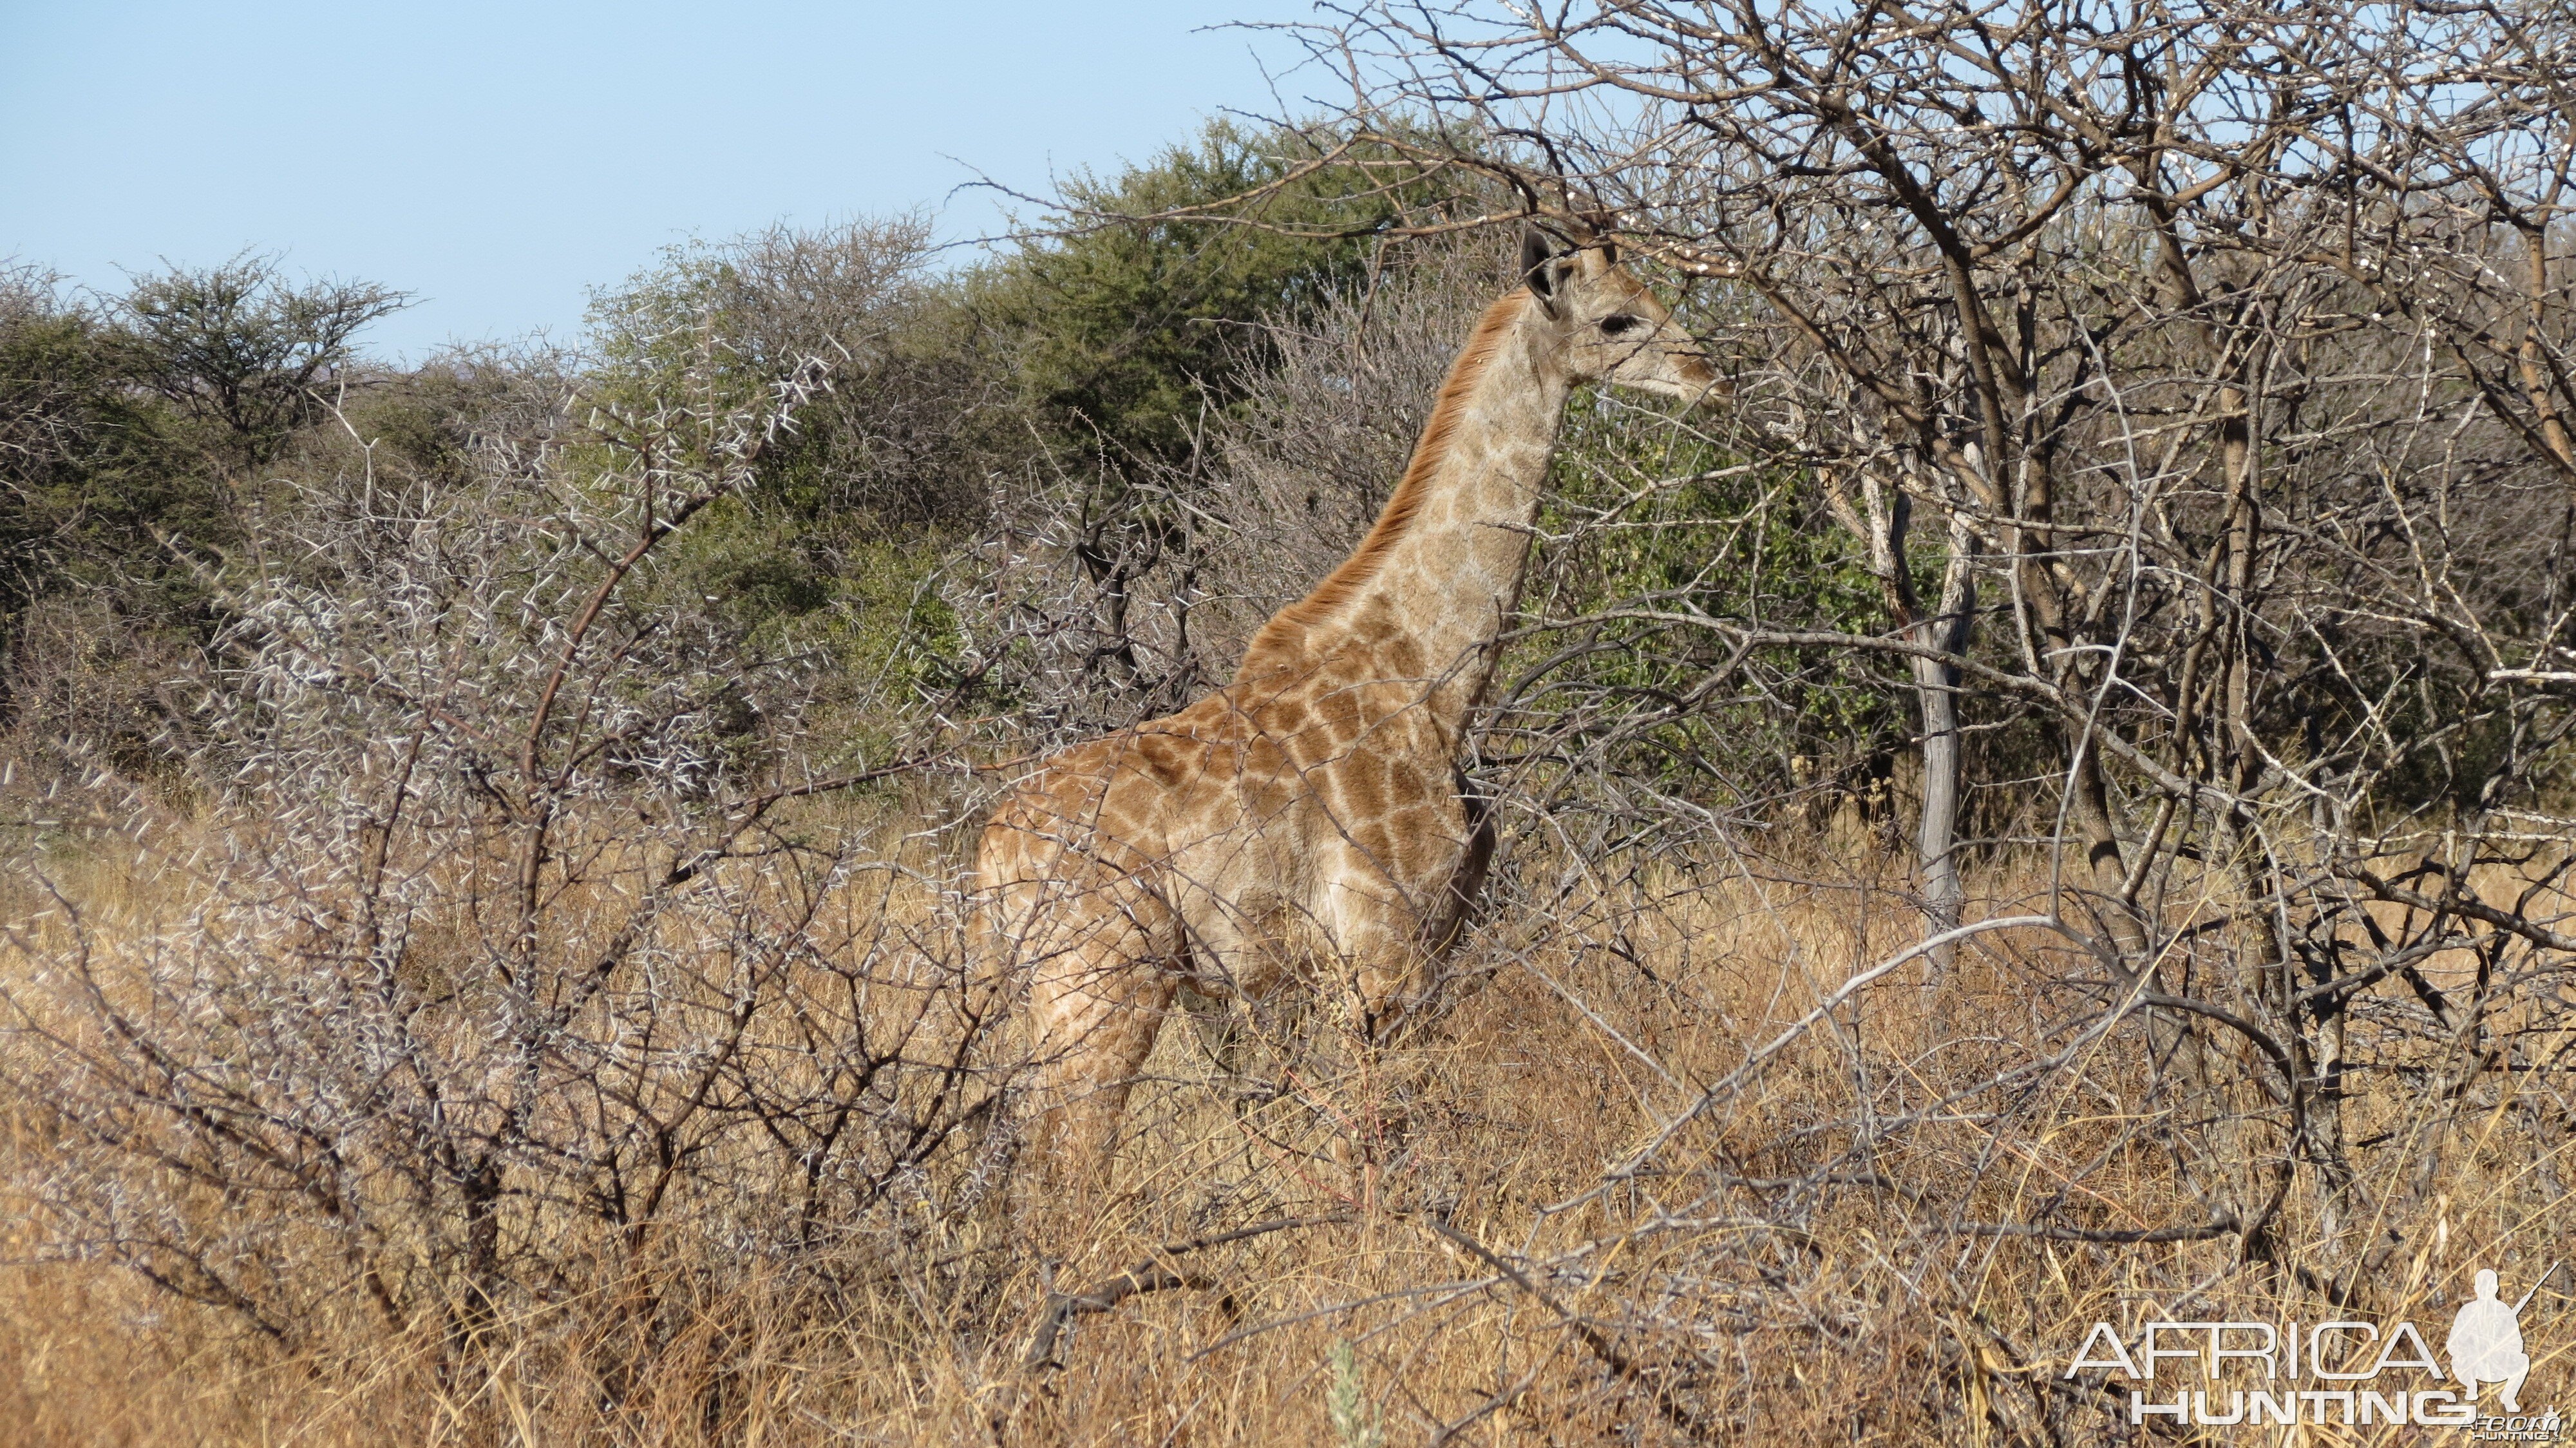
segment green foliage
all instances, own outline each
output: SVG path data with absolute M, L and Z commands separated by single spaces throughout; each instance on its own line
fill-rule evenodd
M 617 285 L 593 290 L 586 318 L 586 335 L 593 361 L 586 378 L 585 396 L 601 404 L 641 413 L 704 388 L 709 406 L 754 406 L 772 375 L 747 348 L 724 345 L 744 329 L 739 310 L 739 272 L 722 248 L 695 238 L 665 248 L 655 263 Z
M 592 363 L 580 385 L 585 407 L 632 420 L 763 412 L 773 386 L 811 358 L 831 366 L 832 390 L 798 409 L 794 428 L 764 446 L 748 490 L 704 512 L 658 562 L 662 587 L 678 605 L 715 618 L 753 653 L 822 670 L 851 748 L 862 750 L 895 729 L 958 645 L 958 625 L 932 583 L 981 494 L 983 367 L 960 348 L 956 303 L 923 273 L 928 233 L 916 220 L 900 219 L 813 232 L 771 231 L 720 245 L 692 243 L 668 250 L 656 266 L 593 298 Z M 663 434 L 681 450 L 709 445 L 684 424 Z M 674 461 L 706 468 L 713 459 L 691 455 Z M 577 468 L 586 454 L 577 443 L 568 456 Z
M 999 331 L 1024 397 L 1043 410 L 1053 434 L 1068 448 L 1098 447 L 1115 460 L 1175 460 L 1188 452 L 1207 399 L 1229 400 L 1241 370 L 1261 362 L 1255 322 L 1299 317 L 1327 290 L 1361 275 L 1370 252 L 1368 234 L 1420 199 L 1387 189 L 1355 164 L 1294 173 L 1319 155 L 1312 140 L 1287 131 L 1252 132 L 1218 121 L 1197 140 L 1108 179 L 1084 175 L 1067 185 L 1065 201 L 1078 217 L 1156 216 L 1190 208 L 1212 208 L 1210 220 L 1104 221 L 1035 241 L 969 279 L 968 298 L 983 326 Z M 1273 188 L 1254 201 L 1220 205 L 1261 188 Z
M 231 519 L 223 491 L 211 481 L 169 466 L 164 411 L 130 387 L 120 340 L 94 313 L 31 295 L 0 311 L 0 614 L 76 576 L 96 586 L 139 563 L 158 575 L 165 562 L 158 534 L 217 544 L 230 537 Z
M 193 424 L 217 472 L 261 467 L 275 460 L 296 432 L 321 418 L 326 407 L 317 389 L 353 361 L 353 338 L 363 327 L 408 305 L 407 295 L 377 285 L 320 280 L 292 285 L 271 259 L 244 254 L 218 267 L 194 271 L 176 267 L 138 280 L 115 308 L 115 338 L 125 373 L 134 383 L 162 397 Z
M 352 434 L 374 445 L 381 464 L 448 482 L 462 480 L 476 435 L 493 427 L 498 419 L 559 403 L 572 382 L 565 358 L 549 350 L 493 349 L 450 352 L 407 374 L 374 377 L 341 404 Z
M 909 694 L 932 685 L 942 659 L 959 645 L 957 620 L 933 585 L 948 552 L 938 535 L 839 540 L 789 514 L 760 509 L 750 500 L 728 500 L 708 510 L 671 547 L 662 565 L 665 589 L 723 621 L 755 653 L 774 658 L 822 650 L 850 677 L 853 698 Z
M 830 366 L 832 389 L 799 410 L 795 431 L 771 440 L 756 473 L 763 508 L 788 510 L 814 523 L 862 531 L 940 529 L 968 521 L 980 511 L 991 433 L 1010 431 L 992 404 L 1003 392 L 995 365 L 977 354 L 956 287 L 931 276 L 928 225 L 915 216 L 808 231 L 775 228 L 718 245 L 695 241 L 667 250 L 657 265 L 594 297 L 590 320 L 594 363 L 583 390 L 593 402 L 636 418 L 672 408 L 758 410 L 770 388 L 809 361 Z
M 1540 612 L 1574 619 L 1639 603 L 1649 609 L 1836 632 L 1872 632 L 1884 626 L 1884 604 L 1851 539 L 1806 504 L 1800 478 L 1774 470 L 1742 467 L 1679 420 L 1661 426 L 1636 403 L 1587 389 L 1570 403 L 1539 524 L 1545 544 L 1539 563 Z M 1769 756 L 1786 775 L 1824 761 L 1826 770 L 1843 768 L 1882 748 L 1905 723 L 1884 681 L 1849 656 L 1807 659 L 1774 649 L 1753 663 L 1775 683 L 1755 696 L 1690 712 L 1633 734 L 1625 747 L 1627 768 L 1678 782 L 1751 756 Z M 1613 619 L 1582 632 L 1591 644 L 1524 685 L 1523 699 L 1560 705 L 1588 698 L 1605 717 L 1632 718 L 1684 698 L 1722 661 L 1717 639 L 1703 631 Z M 1569 637 L 1544 634 L 1521 648 L 1514 662 L 1528 670 L 1567 647 Z
M 205 271 L 174 268 L 138 279 L 125 296 L 94 305 L 66 302 L 49 279 L 24 270 L 0 274 L 0 661 L 0 721 L 36 724 L 43 738 L 80 734 L 138 773 L 157 772 L 186 716 L 171 682 L 223 620 L 206 574 L 249 538 L 252 523 L 243 492 L 329 410 L 320 393 L 350 378 L 355 333 L 403 304 L 401 294 L 365 284 L 289 282 L 267 259 L 244 257 Z
M 1366 1400 L 1364 1383 L 1353 1348 L 1347 1341 L 1335 1340 L 1328 1359 L 1332 1377 L 1327 1393 L 1327 1414 L 1339 1448 L 1382 1448 L 1384 1437 L 1381 1417 Z
M 275 461 L 293 435 L 325 412 L 316 388 L 352 362 L 351 341 L 360 326 L 401 306 L 401 294 L 362 284 L 291 285 L 266 260 L 240 259 L 204 272 L 175 269 L 139 280 L 127 296 L 102 308 L 68 305 L 24 274 L 12 278 L 0 310 L 0 609 L 14 609 L 61 587 L 120 590 L 128 611 L 160 616 L 202 601 L 189 573 L 241 536 L 236 504 L 238 469 Z

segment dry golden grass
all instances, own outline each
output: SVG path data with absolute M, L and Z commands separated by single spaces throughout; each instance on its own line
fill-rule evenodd
M 395 1333 L 358 1311 L 285 1351 L 96 1261 L 51 1261 L 36 1223 L 12 1226 L 0 1297 L 0 1439 L 31 1444 L 865 1443 L 1196 1444 L 1684 1442 L 2027 1443 L 2125 1440 L 2125 1398 L 2061 1376 L 2091 1322 L 2163 1317 L 2318 1322 L 2332 1281 L 2353 1284 L 2352 1314 L 2441 1323 L 2477 1265 L 2527 1285 L 2564 1243 L 2565 1113 L 2548 1078 L 2461 1075 L 2457 1053 L 2356 1027 L 2357 1086 L 2344 1116 L 2366 1218 L 2331 1237 L 2316 1172 L 2302 1171 L 2281 1207 L 2267 1260 L 2248 1262 L 2239 1234 L 2151 1243 L 2055 1240 L 1992 1230 L 2037 1221 L 2104 1234 L 2186 1226 L 2262 1203 L 2280 1143 L 2268 1116 L 2209 1122 L 2196 1109 L 2260 1102 L 2261 1063 L 2223 1046 L 2221 1079 L 2199 1097 L 2154 1096 L 2139 1029 L 2081 1036 L 2067 944 L 2036 929 L 1979 936 L 1944 980 L 1904 966 L 1723 1091 L 1709 1091 L 1851 975 L 1912 943 L 1920 920 L 1875 862 L 1827 873 L 1679 861 L 1487 924 L 1437 1019 L 1382 1054 L 1350 1052 L 1293 1012 L 1251 1026 L 1234 1068 L 1274 1089 L 1239 1093 L 1188 1023 L 1167 1032 L 1135 1101 L 1113 1191 L 1085 1206 L 1019 1199 L 943 1216 L 925 1193 L 920 1220 L 846 1238 L 822 1261 L 781 1266 L 677 1230 L 565 1300 L 522 1306 L 484 1329 L 465 1364 L 435 1332 Z M 151 934 L 184 902 L 147 870 L 96 852 L 59 871 L 108 933 Z M 1054 1364 L 1024 1362 L 1050 1289 L 1090 1290 L 1147 1261 L 1192 1279 L 1071 1317 Z M 2522 1319 L 2536 1364 L 2524 1401 L 2561 1402 L 2576 1325 L 2563 1275 Z M 1973 916 L 2009 913 L 2045 885 L 2035 863 L 1989 871 Z M 2200 1441 L 2399 1442 L 2424 1430 L 2306 1428 Z M 1156 1246 L 1277 1218 L 1329 1219 L 1171 1257 Z M 12 1109 L 11 1167 L 32 1171 L 48 1146 Z M 627 1292 L 657 1295 L 649 1331 L 601 1305 Z M 2455 987 L 2474 961 L 2434 962 Z

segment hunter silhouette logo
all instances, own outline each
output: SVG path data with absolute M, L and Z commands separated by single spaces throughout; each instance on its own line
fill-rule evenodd
M 2475 1276 L 2475 1299 L 2463 1305 L 2455 1316 L 2446 1343 L 2454 1378 L 2462 1384 L 2470 1401 L 2476 1401 L 2481 1382 L 2502 1383 L 2501 1401 L 2507 1413 L 2520 1414 L 2518 1394 L 2530 1367 L 2530 1359 L 2524 1351 L 2519 1326 L 2520 1314 L 2540 1288 L 2538 1283 L 2509 1309 L 2497 1298 L 2497 1273 L 2483 1268 Z
M 2170 1397 L 2157 1387 L 2129 1391 L 2128 1420 L 2133 1426 L 2159 1416 L 2194 1426 L 2245 1425 L 2432 1426 L 2469 1428 L 2471 1440 L 2485 1442 L 2562 1442 L 2565 1424 L 2554 1408 L 2525 1413 L 2519 1397 L 2533 1363 L 2522 1336 L 2520 1315 L 2559 1268 L 2556 1262 L 2510 1305 L 2499 1297 L 2499 1275 L 2490 1268 L 2476 1271 L 2473 1297 L 2455 1311 L 2440 1359 L 2413 1322 L 2384 1323 L 2345 1319 L 2312 1324 L 2202 1321 L 2144 1323 L 2133 1346 L 2107 1322 L 2095 1323 L 2064 1376 L 2090 1369 L 2114 1369 L 2131 1380 L 2178 1379 L 2196 1369 L 2198 1389 L 2173 1380 Z M 2502 1414 L 2481 1411 L 2480 1389 L 2491 1386 Z M 2242 1387 L 2221 1384 L 2231 1375 Z

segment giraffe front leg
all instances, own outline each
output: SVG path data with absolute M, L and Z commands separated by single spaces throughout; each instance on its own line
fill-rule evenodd
M 1336 977 L 1345 1021 L 1364 1041 L 1377 1042 L 1383 1030 L 1399 1016 L 1415 971 L 1411 943 L 1387 901 L 1356 897 L 1355 889 L 1338 903 L 1332 934 L 1332 954 L 1329 965 Z
M 1354 850 L 1326 880 L 1317 905 L 1317 924 L 1325 939 L 1314 963 L 1353 1037 L 1339 1066 L 1317 1081 L 1318 1103 L 1329 1118 L 1324 1151 L 1338 1195 L 1365 1206 L 1378 1200 L 1384 1165 L 1400 1153 L 1409 1072 L 1421 1064 L 1412 1052 L 1393 1048 L 1391 1028 L 1403 1018 L 1424 975 L 1424 914 L 1375 867 L 1375 861 Z
M 1435 926 L 1437 900 L 1415 901 L 1398 888 L 1367 853 L 1351 847 L 1325 880 L 1319 915 L 1349 1025 L 1365 1039 L 1374 1042 L 1413 1005 L 1425 978 L 1428 961 L 1447 940 L 1430 941 L 1425 937 Z
M 1177 980 L 1135 935 L 1124 935 L 1072 948 L 1040 966 L 1030 990 L 1038 1119 L 1035 1141 L 1043 1175 L 1056 1184 L 1083 1190 L 1107 1184 L 1115 1151 L 1117 1131 L 1134 1079 L 1148 1057 L 1173 1000 Z

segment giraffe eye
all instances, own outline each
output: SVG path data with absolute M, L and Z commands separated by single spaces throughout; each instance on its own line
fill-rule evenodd
M 1645 325 L 1641 318 L 1623 314 L 1617 314 L 1605 318 L 1598 324 L 1605 334 L 1614 337 L 1624 335 Z

